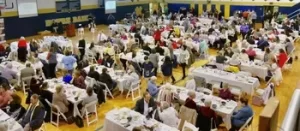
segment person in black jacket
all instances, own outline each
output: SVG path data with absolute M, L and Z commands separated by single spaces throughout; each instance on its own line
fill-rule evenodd
M 53 93 L 48 90 L 48 83 L 46 82 L 44 82 L 41 87 L 40 90 L 40 98 L 39 98 L 41 103 L 44 105 L 45 109 L 47 112 L 45 120 L 47 122 L 51 121 L 50 120 L 51 108 L 49 106 L 46 102 L 47 99 L 50 103 L 52 103 L 53 95 Z
M 107 73 L 107 68 L 103 68 L 102 70 L 102 74 L 100 76 L 100 82 L 102 82 L 106 84 L 109 89 L 109 90 L 113 91 L 114 89 L 117 85 L 117 83 L 116 82 L 112 80 L 111 76 Z
M 104 54 L 104 58 L 101 64 L 105 66 L 105 67 L 112 68 L 113 64 L 114 64 L 114 60 L 112 59 L 110 55 L 106 54 Z
M 153 112 L 157 107 L 156 108 L 156 104 L 154 100 L 148 92 L 146 92 L 143 94 L 143 98 L 142 98 L 136 102 L 136 104 L 134 110 L 140 113 L 141 114 L 145 115 L 147 117 L 151 116 L 149 117 L 151 117 Z M 144 107 L 148 107 L 148 109 L 144 109 Z M 147 106 L 144 105 L 147 104 Z
M 95 70 L 95 66 L 90 66 L 90 70 L 88 74 L 89 77 L 93 78 L 97 81 L 100 81 L 100 74 L 96 71 Z
M 80 53 L 80 60 L 83 60 L 84 54 L 85 56 L 85 51 L 86 43 L 85 39 L 81 39 L 80 41 L 79 39 L 79 45 L 78 46 Z
M 19 120 L 24 115 L 26 111 L 24 107 L 21 105 L 22 99 L 21 101 L 21 97 L 16 94 L 13 94 L 11 95 L 12 99 L 9 103 L 7 113 L 8 115 L 16 120 Z
M 173 75 L 172 74 L 173 64 L 171 58 L 168 56 L 166 56 L 163 64 L 161 68 L 162 72 L 162 73 L 164 76 L 164 81 L 162 82 L 166 82 L 164 83 L 168 82 L 168 81 L 171 76 L 172 82 L 173 84 L 175 81 L 175 79 Z
M 143 51 L 147 51 L 149 53 L 144 55 L 149 55 L 151 51 L 151 48 L 149 47 L 149 43 L 147 43 L 142 47 Z
M 134 38 L 139 40 L 139 44 L 142 48 L 144 43 L 144 42 L 140 34 L 139 33 L 135 33 Z
M 30 99 L 31 103 L 28 108 L 26 113 L 25 114 L 22 119 L 19 120 L 20 126 L 21 124 L 23 128 L 24 126 L 24 131 L 30 131 L 39 129 L 42 125 L 44 120 L 45 110 L 43 105 L 39 100 L 39 96 L 37 94 L 33 94 Z

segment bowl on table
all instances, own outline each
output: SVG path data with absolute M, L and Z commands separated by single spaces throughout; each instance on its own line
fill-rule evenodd
M 227 102 L 223 101 L 221 102 L 222 106 L 225 106 L 227 104 L 225 103 Z

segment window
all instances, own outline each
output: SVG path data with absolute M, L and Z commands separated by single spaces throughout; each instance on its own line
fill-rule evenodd
M 80 6 L 81 8 L 80 0 L 56 0 L 56 11 L 59 12 L 66 12 L 77 11 L 81 9 Z

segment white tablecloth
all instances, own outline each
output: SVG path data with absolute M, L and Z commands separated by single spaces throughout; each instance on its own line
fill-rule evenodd
M 41 43 L 41 45 L 45 44 L 49 47 L 51 46 L 51 42 L 53 42 L 57 43 L 58 46 L 62 48 L 67 47 L 73 47 L 72 41 L 69 39 L 67 39 L 63 36 L 44 36 L 44 38 Z
M 197 68 L 194 70 L 193 71 L 193 75 L 196 77 L 206 78 L 206 82 L 215 81 L 217 81 L 227 83 L 232 86 L 235 86 L 240 88 L 241 90 L 242 91 L 252 95 L 256 87 L 257 89 L 260 85 L 259 80 L 256 78 L 243 76 L 243 77 L 236 74 L 230 73 L 223 71 L 215 69 L 201 68 Z
M 124 29 L 125 28 L 128 32 L 130 30 L 130 26 L 129 25 L 117 24 L 111 24 L 110 26 L 109 24 L 109 29 L 112 31 L 119 31 L 120 29 Z
M 253 76 L 257 76 L 262 79 L 264 80 L 268 74 L 268 68 L 266 66 L 260 65 L 258 65 L 262 62 L 258 60 L 255 60 L 253 64 L 253 62 L 249 63 L 242 62 L 240 68 L 241 68 L 241 72 L 242 71 L 250 72 L 252 75 Z M 255 61 L 259 61 L 257 62 Z
M 3 110 L 0 109 L 0 124 L 7 124 L 8 126 L 8 131 L 24 131 L 24 130 L 20 124 L 12 118 L 10 118 L 10 116 L 6 114 Z
M 109 75 L 111 76 L 113 80 L 117 82 L 119 90 L 122 92 L 125 90 L 123 89 L 127 89 L 130 87 L 126 87 L 127 80 L 126 79 L 127 74 L 124 74 L 124 76 L 120 76 L 116 74 L 113 68 L 107 68 L 108 70 Z M 100 74 L 102 73 L 102 68 L 103 70 L 104 66 L 93 65 L 96 67 L 96 71 Z M 88 73 L 90 69 L 91 64 L 90 66 L 84 68 L 84 70 Z
M 154 131 L 179 131 L 178 129 L 168 126 L 153 119 L 147 120 L 145 116 L 127 108 L 121 108 L 120 110 L 116 109 L 106 113 L 104 124 L 104 131 L 133 131 L 131 130 L 135 127 L 139 127 L 145 125 L 149 126 L 153 126 L 155 127 Z M 133 119 L 129 122 L 128 122 L 127 117 L 128 117 L 131 116 L 132 118 Z M 127 123 L 131 124 L 127 127 L 124 126 L 127 124 Z
M 231 117 L 233 113 L 237 106 L 237 104 L 236 102 L 231 100 L 232 101 L 227 101 L 215 96 L 211 95 L 205 95 L 204 93 L 200 92 L 196 92 L 196 98 L 193 100 L 198 104 L 196 105 L 202 106 L 206 106 L 203 104 L 205 103 L 200 100 L 203 99 L 210 99 L 212 102 L 211 106 L 212 105 L 214 104 L 218 106 L 217 107 L 216 109 L 211 108 L 220 114 L 222 115 L 222 117 L 227 129 L 230 129 L 231 127 Z M 188 90 L 185 88 L 180 87 L 176 86 L 171 86 L 173 91 L 179 93 L 179 98 L 181 101 L 185 101 L 188 97 Z M 221 103 L 222 101 L 226 102 L 226 105 L 224 107 Z
M 81 103 L 84 97 L 85 99 L 86 95 L 87 97 L 86 90 L 76 87 L 73 85 L 69 84 L 65 84 L 62 80 L 62 78 L 58 79 L 51 79 L 45 80 L 46 83 L 47 81 L 49 86 L 48 90 L 53 93 L 54 93 L 57 91 L 55 90 L 57 85 L 62 85 L 64 90 L 65 90 L 65 95 L 66 93 L 67 99 L 68 101 L 74 104 L 73 109 L 73 115 L 75 116 L 81 114 L 79 110 L 77 105 Z M 75 98 L 78 97 L 78 98 L 76 101 Z

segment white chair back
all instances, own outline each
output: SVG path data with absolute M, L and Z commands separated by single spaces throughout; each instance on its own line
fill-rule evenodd
M 96 80 L 95 79 L 88 76 L 86 76 L 85 82 L 87 86 L 88 87 L 94 88 L 93 87 L 96 82 Z
M 243 131 L 248 128 L 251 124 L 252 123 L 250 123 L 253 118 L 253 116 L 251 116 L 239 130 L 239 131 Z
M 105 93 L 105 99 L 107 99 L 107 92 L 112 98 L 113 100 L 114 98 L 111 92 L 106 84 L 102 82 L 98 81 L 96 83 L 100 85 L 105 87 L 105 91 L 104 89 Z
M 58 127 L 59 125 L 59 121 L 61 115 L 65 121 L 67 121 L 67 117 L 61 112 L 59 107 L 56 105 L 54 105 L 51 103 L 46 99 L 45 98 L 46 103 L 50 106 L 48 107 L 51 107 L 50 119 L 50 123 Z M 57 122 L 53 121 L 53 114 L 57 116 L 56 121 Z
M 85 110 L 85 114 L 88 126 L 92 123 L 98 121 L 97 109 L 97 105 L 98 101 L 93 101 L 85 105 L 84 110 Z M 93 120 L 89 120 L 89 114 L 91 113 L 95 113 L 96 116 L 95 117 Z
M 186 121 L 185 121 L 183 126 L 182 131 L 198 131 L 199 129 L 200 128 L 194 127 L 196 126 L 192 124 Z
M 133 101 L 140 98 L 141 96 L 140 85 L 140 81 L 138 80 L 139 81 L 135 81 L 131 83 L 130 88 L 127 94 L 126 98 L 128 98 L 128 97 L 130 94 L 131 92 L 132 99 Z M 136 97 L 134 96 L 134 92 L 137 91 L 138 91 L 138 96 Z

